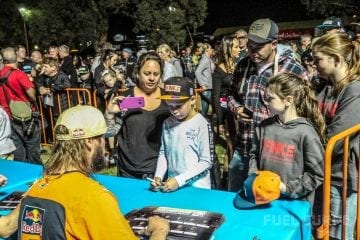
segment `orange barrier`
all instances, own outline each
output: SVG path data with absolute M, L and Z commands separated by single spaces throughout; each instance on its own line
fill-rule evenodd
M 93 97 L 94 105 L 92 106 L 97 107 L 98 107 L 98 101 L 97 90 L 94 90 L 93 93 Z M 199 89 L 195 89 L 195 96 L 198 97 L 199 97 L 199 95 L 197 95 L 203 91 L 201 88 L 197 88 Z M 119 89 L 118 91 L 119 93 L 124 92 L 128 89 L 126 89 L 122 88 L 124 89 Z
M 346 201 L 348 170 L 349 143 L 350 136 L 354 134 L 360 134 L 360 124 L 358 124 L 331 137 L 327 144 L 325 152 L 324 173 L 323 196 L 323 223 L 317 230 L 317 238 L 322 239 L 329 240 L 329 235 L 330 227 L 329 229 L 330 219 L 330 198 L 331 176 L 331 164 L 332 156 L 335 144 L 340 141 L 343 140 L 343 181 L 342 208 L 342 238 L 340 239 L 345 239 L 346 220 L 345 222 L 346 216 Z M 357 219 L 356 232 L 357 240 L 360 240 L 360 198 L 358 194 L 357 201 Z M 358 169 L 360 169 L 360 156 L 357 156 L 357 160 L 359 164 Z M 359 192 L 360 188 L 360 177 L 358 180 L 358 187 L 357 191 Z M 353 211 L 352 209 L 349 211 Z
M 66 109 L 70 107 L 74 106 L 78 104 L 88 105 L 92 105 L 93 101 L 91 97 L 92 97 L 90 90 L 82 88 L 68 88 L 63 91 L 53 95 L 54 106 L 44 106 L 42 96 L 38 96 L 38 103 L 41 119 L 42 135 L 42 139 L 41 144 L 46 145 L 51 145 L 50 141 L 54 141 L 53 129 L 55 125 L 56 121 L 56 117 Z M 66 105 L 62 104 L 66 103 Z
M 45 107 L 43 103 L 42 96 L 38 96 L 38 103 L 41 119 L 42 135 L 42 139 L 41 144 L 46 145 L 51 145 L 54 140 L 53 128 L 54 128 L 56 121 L 56 117 L 60 114 L 66 109 L 70 107 L 74 106 L 78 104 L 89 105 L 96 107 L 99 107 L 97 92 L 95 89 L 92 93 L 89 89 L 79 88 L 68 88 L 64 90 L 64 91 L 54 95 L 54 107 L 47 106 Z M 199 97 L 199 93 L 203 90 L 201 89 L 196 89 L 195 93 L 197 98 Z M 118 92 L 120 93 L 125 91 L 128 89 L 119 89 Z M 62 106 L 65 101 L 66 106 Z M 62 92 L 65 95 L 61 95 Z M 65 98 L 65 100 L 61 98 Z
M 93 99 L 94 103 L 93 105 L 94 107 L 98 107 L 99 106 L 98 101 L 99 96 L 97 96 L 97 92 L 96 88 L 93 92 Z M 119 93 L 124 92 L 128 89 L 125 88 L 120 89 L 118 91 Z

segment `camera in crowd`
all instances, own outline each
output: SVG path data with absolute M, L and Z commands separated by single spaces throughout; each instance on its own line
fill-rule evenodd
M 113 69 L 118 72 L 122 74 L 126 74 L 126 67 L 123 65 L 116 65 L 112 66 Z
M 32 112 L 32 117 L 28 124 L 25 125 L 24 132 L 26 136 L 31 137 L 34 132 L 40 120 L 40 113 L 38 112 Z

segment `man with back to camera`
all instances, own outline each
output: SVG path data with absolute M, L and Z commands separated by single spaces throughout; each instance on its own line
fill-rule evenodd
M 234 153 L 229 165 L 229 181 L 228 190 L 236 192 L 242 188 L 243 183 L 247 176 L 249 161 L 249 153 L 253 136 L 254 136 L 255 127 L 263 120 L 270 117 L 270 112 L 266 103 L 264 94 L 267 81 L 273 76 L 280 72 L 285 72 L 294 74 L 304 79 L 308 79 L 305 69 L 297 62 L 291 49 L 282 47 L 278 43 L 278 27 L 271 19 L 258 19 L 250 25 L 248 36 L 248 48 L 249 54 L 238 63 L 235 71 L 231 89 L 228 98 L 229 99 L 228 106 L 231 111 L 237 116 L 239 129 L 236 136 Z
M 17 57 L 14 48 L 9 47 L 2 50 L 3 61 L 5 65 L 0 72 L 0 76 L 4 77 L 9 73 L 7 84 L 2 84 L 0 87 L 0 104 L 7 113 L 11 120 L 12 134 L 12 138 L 16 148 L 14 152 L 14 159 L 20 161 L 38 164 L 42 164 L 40 158 L 40 149 L 41 133 L 40 122 L 39 120 L 35 126 L 34 131 L 28 134 L 27 128 L 29 121 L 23 123 L 18 120 L 14 120 L 11 113 L 9 105 L 10 100 L 28 102 L 32 107 L 32 111 L 35 111 L 36 93 L 34 85 L 23 71 L 19 70 L 17 66 Z
M 93 168 L 99 164 L 103 164 L 105 143 L 104 135 L 107 130 L 105 120 L 102 113 L 94 107 L 78 105 L 63 112 L 60 116 L 54 129 L 56 136 L 52 154 L 45 165 L 43 178 L 35 182 L 26 194 L 21 203 L 20 208 L 15 209 L 20 213 L 15 217 L 18 221 L 17 225 L 21 227 L 18 232 L 18 239 L 90 239 L 94 240 L 99 239 L 130 240 L 136 238 L 131 228 L 121 213 L 115 196 L 92 178 Z M 169 223 L 159 217 L 151 217 L 146 231 L 151 234 L 150 239 L 157 240 L 165 239 L 169 230 Z M 0 228 L 5 222 L 12 230 L 14 227 L 14 212 L 9 215 L 0 219 Z M 8 229 L 2 229 L 0 234 L 8 234 L 12 234 Z

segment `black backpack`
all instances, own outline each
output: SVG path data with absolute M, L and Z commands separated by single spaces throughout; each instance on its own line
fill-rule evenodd
M 8 82 L 8 78 L 10 75 L 15 69 L 9 69 L 7 73 L 2 77 L 0 77 L 0 86 L 2 86 L 2 85 L 7 83 Z

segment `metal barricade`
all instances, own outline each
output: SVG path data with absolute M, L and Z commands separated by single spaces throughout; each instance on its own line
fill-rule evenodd
M 340 239 L 345 239 L 346 221 L 346 213 L 347 211 L 346 206 L 347 190 L 348 170 L 348 166 L 349 148 L 350 136 L 354 134 L 360 134 L 360 123 L 331 137 L 327 144 L 325 152 L 324 172 L 323 195 L 323 223 L 317 230 L 317 237 L 320 239 L 329 240 L 330 222 L 330 201 L 331 173 L 331 162 L 334 148 L 336 143 L 343 140 L 343 182 L 342 205 L 342 238 Z M 360 240 L 360 198 L 358 193 L 357 200 L 357 212 L 356 239 Z M 358 170 L 360 169 L 360 156 L 357 156 Z M 358 187 L 357 191 L 359 192 L 360 188 L 360 178 L 358 178 Z M 350 209 L 350 211 L 354 211 L 356 209 Z
M 51 145 L 54 140 L 53 128 L 54 128 L 56 121 L 56 117 L 68 108 L 74 106 L 78 104 L 87 105 L 92 105 L 94 101 L 93 101 L 91 92 L 87 89 L 81 88 L 68 88 L 58 94 L 55 94 L 53 100 L 54 106 L 44 106 L 43 101 L 43 97 L 41 96 L 38 97 L 38 102 L 39 110 L 41 118 L 42 138 L 41 145 Z M 64 110 L 63 99 L 64 96 L 65 98 L 66 105 Z
M 38 101 L 39 111 L 41 115 L 42 138 L 41 145 L 51 145 L 54 140 L 53 128 L 54 128 L 56 121 L 56 117 L 64 111 L 62 104 L 62 96 L 57 93 L 54 97 L 54 106 L 52 107 L 43 105 L 42 96 L 38 96 Z M 98 108 L 99 106 L 97 93 L 97 89 L 92 92 L 88 89 L 80 88 L 68 88 L 63 91 L 66 97 L 66 102 L 67 108 L 74 106 L 78 104 L 86 105 L 90 105 Z M 197 88 L 195 92 L 197 98 L 200 98 L 199 93 L 203 90 Z M 121 93 L 128 89 L 119 89 L 118 92 Z M 201 109 L 195 109 L 198 111 Z M 200 99 L 198 100 L 200 103 Z
M 98 100 L 99 96 L 97 95 L 97 91 L 96 88 L 93 92 L 93 99 L 94 103 L 93 106 L 98 108 L 99 106 Z M 125 92 L 127 89 L 125 88 L 121 88 L 123 89 L 119 89 L 118 92 L 119 93 Z

